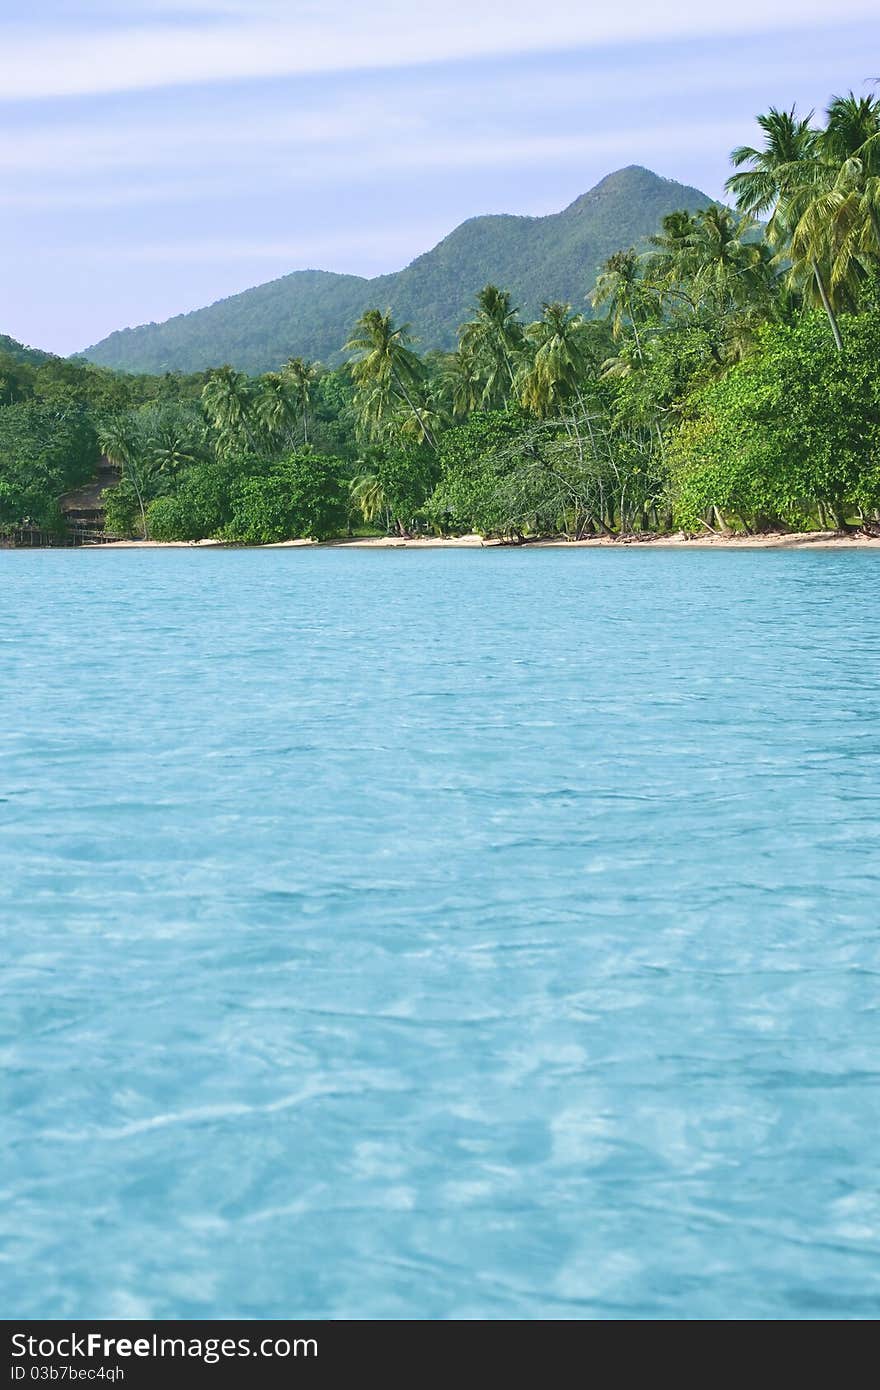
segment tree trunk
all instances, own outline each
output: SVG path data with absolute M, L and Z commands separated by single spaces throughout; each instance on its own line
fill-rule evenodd
M 428 428 L 419 410 L 410 397 L 398 373 L 394 370 L 393 377 L 399 389 L 405 400 L 418 422 L 424 437 L 431 447 L 436 451 L 436 442 L 431 431 Z
M 830 302 L 818 264 L 814 261 L 812 265 L 815 281 L 822 303 L 830 324 L 836 347 L 838 352 L 843 352 L 843 342 L 836 316 Z
M 130 474 L 136 494 L 142 518 L 142 530 L 143 534 L 142 539 L 148 540 L 148 532 L 145 507 L 141 490 L 137 481 L 136 474 L 132 470 Z
M 848 523 L 844 512 L 840 503 L 836 501 L 831 503 L 831 510 L 834 518 L 836 529 L 841 532 L 849 533 L 851 529 Z
M 632 308 L 631 302 L 628 296 L 627 301 L 627 310 L 629 314 L 634 336 L 634 340 L 638 356 L 640 363 L 644 364 L 644 359 L 640 337 Z

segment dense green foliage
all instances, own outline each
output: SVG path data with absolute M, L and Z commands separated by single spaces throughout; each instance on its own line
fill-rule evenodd
M 765 145 L 733 151 L 735 211 L 715 204 L 667 210 L 646 243 L 614 249 L 573 300 L 553 296 L 555 264 L 541 241 L 552 219 L 532 219 L 521 236 L 548 293 L 531 319 L 510 291 L 490 281 L 477 293 L 457 331 L 455 350 L 421 352 L 408 326 L 380 307 L 364 309 L 339 340 L 347 361 L 331 370 L 300 356 L 256 377 L 228 365 L 195 376 L 127 377 L 80 362 L 63 362 L 7 341 L 0 355 L 0 522 L 58 525 L 60 494 L 93 475 L 100 451 L 118 471 L 118 484 L 105 493 L 107 528 L 114 533 L 170 540 L 221 539 L 248 544 L 352 534 L 355 529 L 398 534 L 478 532 L 513 540 L 543 535 L 628 537 L 640 533 L 861 527 L 880 532 L 880 100 L 850 97 L 833 100 L 823 128 L 779 110 L 759 118 Z M 590 220 L 604 205 L 601 198 L 561 216 Z
M 62 525 L 58 499 L 64 491 L 88 480 L 96 469 L 99 458 L 97 434 L 86 410 L 82 405 L 59 405 L 36 400 L 29 400 L 0 409 L 0 525 L 24 522 L 53 531 Z
M 52 355 L 37 349 L 27 347 L 6 335 L 0 333 L 0 360 L 10 366 L 23 365 L 40 366 L 52 360 Z
M 619 247 L 643 242 L 658 226 L 663 215 L 683 206 L 695 211 L 710 201 L 703 193 L 636 167 L 611 175 L 561 213 L 543 217 L 491 216 L 472 218 L 402 271 L 371 280 L 313 270 L 301 271 L 168 321 L 115 333 L 86 352 L 97 363 L 127 371 L 199 370 L 226 361 L 251 374 L 276 369 L 289 357 L 298 355 L 335 365 L 352 324 L 372 305 L 388 306 L 397 320 L 412 322 L 425 348 L 449 350 L 455 344 L 457 327 L 467 315 L 475 295 L 489 280 L 507 287 L 526 318 L 539 316 L 544 299 L 580 302 L 603 261 Z
M 790 527 L 808 527 L 816 517 L 842 527 L 853 506 L 868 514 L 880 504 L 880 315 L 872 314 L 843 320 L 845 353 L 837 352 L 824 322 L 816 315 L 794 326 L 772 326 L 761 332 L 759 349 L 699 393 L 689 405 L 688 419 L 674 437 L 670 469 L 679 518 L 689 529 L 698 529 L 701 519 L 713 506 L 745 527 L 753 518 L 783 518 Z
M 272 463 L 266 471 L 242 477 L 234 486 L 232 516 L 223 533 L 230 539 L 254 544 L 277 542 L 294 536 L 319 540 L 329 538 L 343 528 L 348 512 L 347 494 L 340 461 L 303 450 Z
M 139 426 L 145 430 L 150 414 L 156 421 L 162 412 L 187 410 L 197 415 L 203 430 L 199 401 L 206 377 L 127 377 L 81 362 L 69 361 L 24 346 L 7 337 L 0 337 L 0 525 L 14 525 L 26 522 L 49 530 L 61 527 L 60 496 L 94 477 L 101 455 L 99 439 L 108 418 L 144 412 Z M 130 530 L 125 512 L 122 531 Z

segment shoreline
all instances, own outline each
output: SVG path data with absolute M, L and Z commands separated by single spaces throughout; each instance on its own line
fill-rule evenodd
M 862 534 L 844 535 L 829 531 L 804 533 L 775 533 L 761 536 L 721 535 L 690 537 L 680 533 L 665 536 L 637 537 L 626 539 L 599 537 L 580 540 L 567 540 L 559 537 L 530 540 L 518 545 L 477 536 L 409 538 L 381 537 L 342 538 L 322 541 L 304 539 L 253 545 L 218 540 L 182 541 L 123 540 L 79 547 L 92 550 L 185 548 L 224 549 L 408 549 L 415 550 L 496 548 L 522 550 L 602 548 L 606 549 L 649 548 L 756 550 L 864 549 L 880 551 L 880 537 L 869 537 Z

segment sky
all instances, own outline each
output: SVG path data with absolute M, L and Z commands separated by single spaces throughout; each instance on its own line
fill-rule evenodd
M 164 319 L 297 269 L 322 268 L 371 276 L 400 268 L 471 216 L 494 211 L 538 215 L 560 210 L 614 169 L 634 163 L 721 197 L 731 147 L 758 139 L 753 116 L 773 104 L 821 110 L 835 92 L 871 90 L 880 77 L 880 5 L 869 0 L 740 0 L 726 7 L 690 0 L 444 0 L 426 5 L 400 0 L 32 0 L 0 0 L 0 333 L 67 355 L 121 327 Z

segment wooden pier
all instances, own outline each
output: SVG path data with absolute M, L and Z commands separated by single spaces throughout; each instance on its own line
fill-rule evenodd
M 68 548 L 109 544 L 121 538 L 92 526 L 69 523 L 63 532 L 53 532 L 30 526 L 20 526 L 0 528 L 0 548 L 11 549 L 34 548 Z

